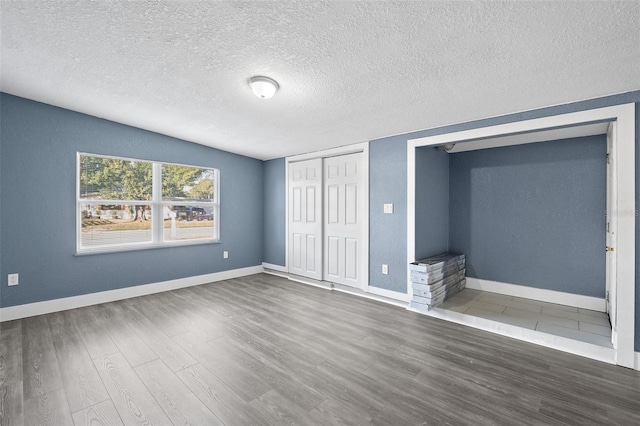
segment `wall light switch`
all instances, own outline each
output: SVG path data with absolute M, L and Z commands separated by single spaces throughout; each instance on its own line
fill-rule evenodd
M 393 204 L 384 204 L 384 213 L 387 214 L 392 214 L 393 212 Z
M 388 265 L 386 264 L 382 264 L 382 274 L 388 274 Z
M 228 251 L 223 251 L 223 258 L 225 259 L 229 258 L 229 254 Z
M 15 273 L 13 274 L 9 274 L 8 277 L 8 286 L 15 286 L 19 284 L 19 274 Z

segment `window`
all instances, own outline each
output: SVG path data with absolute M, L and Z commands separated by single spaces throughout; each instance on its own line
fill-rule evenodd
M 194 244 L 217 241 L 219 236 L 218 170 L 199 167 L 78 153 L 77 236 L 77 252 L 117 251 L 185 244 Z

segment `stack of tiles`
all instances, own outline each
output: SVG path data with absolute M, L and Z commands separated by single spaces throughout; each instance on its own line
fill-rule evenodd
M 441 303 L 447 298 L 463 289 L 466 283 L 465 276 L 465 254 L 444 253 L 439 255 L 417 261 L 410 264 L 411 278 L 413 290 L 412 300 L 410 306 L 416 310 L 429 311 Z

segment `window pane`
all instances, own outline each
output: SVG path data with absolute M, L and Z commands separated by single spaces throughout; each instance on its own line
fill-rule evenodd
M 174 241 L 209 238 L 214 238 L 215 234 L 214 206 L 206 205 L 166 205 L 163 209 L 164 226 L 163 235 L 165 241 Z
M 215 170 L 193 167 L 176 165 L 162 164 L 162 189 L 164 201 L 183 201 L 214 202 L 214 188 Z
M 96 248 L 148 242 L 152 242 L 152 224 L 151 215 L 152 211 L 150 205 L 112 205 L 84 204 L 79 207 L 82 219 L 81 248 Z
M 92 156 L 88 155 L 80 155 L 80 199 L 109 200 L 135 200 L 146 201 L 152 199 L 152 163 L 150 162 Z
M 219 170 L 215 169 L 169 164 L 118 157 L 107 157 L 96 154 L 78 153 L 78 221 L 80 225 L 77 252 L 130 250 L 179 242 L 196 244 L 216 241 L 219 231 L 217 220 L 218 205 L 217 196 Z M 153 222 L 151 215 L 152 211 L 157 216 Z

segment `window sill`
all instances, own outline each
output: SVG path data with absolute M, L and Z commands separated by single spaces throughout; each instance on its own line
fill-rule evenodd
M 103 248 L 87 249 L 78 251 L 73 255 L 76 257 L 88 256 L 92 255 L 103 254 L 117 253 L 137 251 L 151 250 L 193 246 L 215 244 L 221 244 L 221 240 L 209 239 L 203 240 L 183 242 L 178 241 L 174 242 L 167 242 L 160 244 L 138 244 L 127 246 L 107 247 Z

